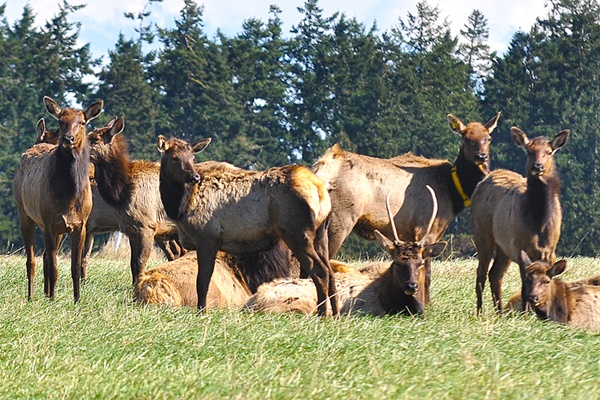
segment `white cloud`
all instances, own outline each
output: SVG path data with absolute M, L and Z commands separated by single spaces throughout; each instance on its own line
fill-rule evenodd
M 474 4 L 473 0 L 462 0 L 444 1 L 429 0 L 430 5 L 439 7 L 442 17 L 448 17 L 453 33 L 457 35 L 466 22 L 468 16 L 475 7 L 487 17 L 490 31 L 489 45 L 500 53 L 505 51 L 514 33 L 519 29 L 527 31 L 534 24 L 536 17 L 543 17 L 546 13 L 544 6 L 545 0 L 481 0 Z M 138 24 L 124 17 L 124 12 L 137 13 L 143 9 L 147 0 L 105 0 L 96 2 L 88 1 L 86 7 L 74 14 L 73 18 L 82 22 L 81 41 L 91 43 L 92 53 L 97 57 L 112 49 L 121 31 L 126 37 L 134 37 L 134 28 Z M 198 0 L 198 4 L 204 7 L 204 20 L 206 33 L 211 37 L 219 27 L 225 34 L 231 36 L 241 31 L 243 21 L 252 17 L 267 20 L 269 16 L 269 5 L 277 2 L 282 11 L 280 17 L 284 22 L 284 28 L 287 32 L 292 26 L 297 24 L 302 17 L 296 8 L 304 5 L 304 0 L 287 0 L 283 1 L 271 0 Z M 371 0 L 320 0 L 318 4 L 327 16 L 339 11 L 364 23 L 368 29 L 376 20 L 379 31 L 385 31 L 398 24 L 399 17 L 405 19 L 408 12 L 415 13 L 418 0 Z M 164 27 L 173 25 L 183 6 L 183 0 L 164 0 L 151 5 L 152 20 Z M 29 0 L 28 3 L 37 15 L 36 22 L 41 25 L 57 13 L 62 0 Z M 21 0 L 8 0 L 5 16 L 12 23 L 20 18 L 24 6 Z M 87 0 L 70 0 L 71 4 L 83 3 Z

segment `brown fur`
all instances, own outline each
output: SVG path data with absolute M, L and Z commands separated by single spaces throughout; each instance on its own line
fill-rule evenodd
M 17 206 L 20 228 L 27 258 L 28 296 L 30 300 L 33 296 L 33 282 L 35 271 L 35 260 L 34 247 L 36 226 L 40 226 L 44 234 L 44 292 L 49 298 L 54 298 L 58 272 L 56 261 L 56 248 L 63 234 L 68 233 L 72 239 L 71 260 L 71 270 L 74 289 L 74 300 L 79 302 L 83 249 L 86 236 L 86 225 L 92 206 L 92 201 L 89 178 L 89 150 L 87 142 L 85 125 L 102 111 L 103 102 L 96 102 L 85 111 L 68 108 L 61 108 L 54 100 L 44 96 L 44 103 L 49 113 L 59 121 L 58 146 L 44 143 L 35 145 L 24 153 L 16 170 L 13 185 L 13 192 Z
M 173 306 L 185 306 L 196 307 L 198 303 L 196 287 L 196 277 L 198 270 L 197 256 L 195 251 L 191 251 L 184 256 L 173 261 L 162 264 L 148 271 L 140 277 L 134 288 L 134 299 L 141 304 L 167 304 Z M 218 253 L 215 263 L 215 267 L 207 295 L 207 308 L 235 308 L 243 306 L 251 294 L 237 270 L 232 258 L 223 253 Z
M 555 169 L 552 155 L 566 143 L 570 131 L 563 131 L 552 141 L 541 137 L 529 140 L 523 131 L 513 126 L 511 133 L 516 144 L 524 149 L 528 154 L 526 166 L 527 179 L 511 171 L 503 170 L 494 171 L 478 185 L 472 197 L 472 212 L 474 228 L 474 240 L 478 252 L 477 291 L 477 311 L 481 313 L 482 303 L 482 295 L 490 262 L 495 252 L 495 260 L 489 272 L 490 286 L 494 303 L 499 313 L 502 309 L 501 290 L 502 278 L 512 260 L 518 262 L 520 252 L 524 250 L 533 260 L 541 260 L 553 263 L 555 259 L 555 250 L 559 237 L 562 217 L 559 199 L 559 182 Z M 525 265 L 519 263 L 522 281 L 525 275 Z
M 115 119 L 104 127 L 93 131 L 89 135 L 89 140 L 91 144 L 91 160 L 95 167 L 95 179 L 97 183 L 99 193 L 108 206 L 113 208 L 118 224 L 118 229 L 128 237 L 131 249 L 131 257 L 130 262 L 133 284 L 144 270 L 152 249 L 154 241 L 163 241 L 178 240 L 178 233 L 176 225 L 167 217 L 159 195 L 159 176 L 160 166 L 156 163 L 140 160 L 130 161 L 126 141 L 120 133 L 123 129 L 124 123 L 123 118 Z
M 168 215 L 176 221 L 181 232 L 196 243 L 198 254 L 198 307 L 203 310 L 206 305 L 206 296 L 213 269 L 216 252 L 220 249 L 234 255 L 242 255 L 266 250 L 281 239 L 294 254 L 305 271 L 309 273 L 315 284 L 320 302 L 319 313 L 324 316 L 327 309 L 326 300 L 329 296 L 333 314 L 338 314 L 333 273 L 328 262 L 325 223 L 331 206 L 325 185 L 306 168 L 299 166 L 289 166 L 271 169 L 263 172 L 218 167 L 215 162 L 194 164 L 193 153 L 204 149 L 211 140 L 200 141 L 190 144 L 178 139 L 170 139 L 160 136 L 157 144 L 163 154 L 161 162 L 160 191 L 162 200 Z
M 434 189 L 439 203 L 439 211 L 430 233 L 429 244 L 438 241 L 450 223 L 465 206 L 455 187 L 451 174 L 452 164 L 444 160 L 431 160 L 409 154 L 388 159 L 383 159 L 356 154 L 343 150 L 336 145 L 312 166 L 315 174 L 329 185 L 332 207 L 328 236 L 330 257 L 334 256 L 344 241 L 352 231 L 367 240 L 375 240 L 374 231 L 378 230 L 391 238 L 391 229 L 384 205 L 387 192 L 391 190 L 391 207 L 397 211 L 394 217 L 400 240 L 411 241 L 416 237 L 423 237 L 423 230 L 429 216 L 424 211 L 431 202 L 428 194 L 422 190 L 427 184 Z M 450 127 L 463 137 L 463 144 L 454 164 L 465 194 L 471 195 L 477 183 L 489 173 L 488 159 L 491 133 L 495 129 L 500 113 L 485 124 L 474 122 L 465 125 L 453 115 L 448 116 Z M 425 298 L 429 302 L 429 287 L 430 265 L 428 259 Z
M 542 319 L 546 319 L 576 327 L 589 328 L 600 328 L 600 275 L 569 282 L 563 282 L 558 276 L 566 269 L 566 260 L 557 261 L 554 265 L 544 261 L 537 261 L 532 263 L 524 251 L 521 256 L 523 263 L 527 264 L 526 271 L 527 288 L 525 297 L 536 313 Z M 517 293 L 511 300 L 512 304 L 516 304 L 522 300 L 521 293 Z

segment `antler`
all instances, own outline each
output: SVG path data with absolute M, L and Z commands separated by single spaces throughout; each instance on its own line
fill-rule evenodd
M 432 213 L 427 229 L 425 233 L 419 242 L 420 243 L 425 239 L 430 232 L 431 229 L 435 220 L 438 210 L 438 205 L 436 197 L 435 192 L 429 185 L 426 185 L 426 187 L 429 191 L 431 193 L 432 199 L 433 204 Z
M 391 189 L 390 189 L 386 197 L 386 207 L 392 230 L 395 244 L 399 244 L 402 243 L 398 237 L 398 235 L 394 220 L 389 201 L 391 193 Z

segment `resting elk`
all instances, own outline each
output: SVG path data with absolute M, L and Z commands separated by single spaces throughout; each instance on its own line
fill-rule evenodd
M 103 127 L 96 129 L 89 134 L 88 138 L 91 146 L 90 155 L 95 171 L 95 180 L 99 193 L 103 200 L 113 211 L 119 230 L 128 237 L 131 249 L 130 265 L 134 284 L 144 270 L 152 249 L 155 239 L 159 242 L 177 240 L 178 236 L 177 229 L 174 223 L 167 218 L 159 196 L 159 175 L 160 167 L 157 163 L 141 160 L 130 161 L 126 141 L 121 134 L 124 127 L 124 118 L 114 118 Z
M 461 135 L 463 142 L 454 164 L 448 161 L 428 159 L 408 154 L 388 159 L 383 159 L 356 154 L 343 150 L 336 144 L 313 166 L 314 173 L 329 185 L 332 207 L 328 232 L 329 254 L 332 258 L 349 234 L 353 231 L 364 239 L 374 240 L 375 229 L 390 237 L 392 233 L 384 204 L 388 190 L 392 189 L 391 206 L 398 211 L 394 217 L 400 239 L 409 241 L 422 235 L 422 230 L 427 224 L 428 215 L 421 206 L 429 201 L 422 188 L 428 185 L 434 189 L 439 203 L 439 210 L 430 233 L 437 241 L 458 213 L 469 205 L 469 198 L 476 186 L 489 172 L 489 149 L 492 131 L 496 128 L 500 113 L 486 123 L 472 122 L 465 125 L 456 116 L 448 115 L 448 121 L 452 130 Z M 426 260 L 427 275 L 424 295 L 427 303 L 429 299 L 430 260 Z
M 165 304 L 173 306 L 189 306 L 196 307 L 198 303 L 196 287 L 196 278 L 198 270 L 197 256 L 195 251 L 191 251 L 185 255 L 177 259 L 158 266 L 142 274 L 134 288 L 134 300 L 142 304 Z M 216 259 L 214 272 L 208 290 L 206 308 L 231 308 L 243 306 L 251 294 L 233 258 L 224 253 L 219 252 Z
M 543 261 L 531 262 L 526 252 L 522 251 L 520 262 L 526 266 L 525 279 L 527 283 L 525 297 L 540 319 L 546 319 L 576 327 L 595 328 L 600 326 L 600 275 L 569 282 L 564 282 L 557 276 L 563 273 L 567 264 L 566 260 L 561 260 L 553 264 Z M 521 293 L 517 293 L 510 302 L 521 302 Z
M 562 215 L 559 199 L 560 181 L 554 165 L 553 154 L 565 145 L 569 136 L 569 130 L 561 131 L 552 141 L 542 136 L 529 140 L 526 134 L 519 128 L 511 127 L 511 136 L 515 144 L 523 149 L 527 155 L 526 168 L 526 178 L 512 171 L 500 169 L 494 171 L 479 184 L 473 193 L 471 210 L 474 228 L 474 240 L 477 250 L 478 263 L 476 289 L 477 299 L 477 313 L 481 314 L 482 304 L 482 296 L 490 262 L 495 253 L 494 263 L 489 271 L 490 285 L 493 301 L 498 313 L 502 311 L 501 287 L 502 279 L 512 259 L 519 263 L 522 285 L 522 294 L 526 289 L 524 283 L 526 265 L 518 261 L 520 252 L 524 250 L 532 259 L 544 261 L 553 264 L 555 260 L 555 251 L 560 233 Z
M 158 148 L 162 153 L 160 176 L 160 194 L 168 216 L 177 222 L 181 234 L 195 242 L 198 255 L 198 272 L 197 283 L 198 309 L 203 310 L 206 306 L 206 297 L 214 266 L 217 251 L 221 250 L 234 255 L 241 255 L 265 250 L 282 240 L 297 258 L 301 266 L 314 281 L 319 301 L 319 315 L 326 315 L 328 298 L 333 315 L 339 315 L 334 278 L 327 255 L 326 220 L 332 205 L 325 186 L 307 167 L 293 165 L 270 169 L 264 172 L 233 169 L 227 164 L 212 162 L 194 164 L 194 153 L 202 151 L 210 142 L 210 138 L 190 143 L 175 138 L 169 139 L 161 135 L 158 139 Z
M 433 198 L 433 208 L 431 217 L 425 233 L 421 239 L 408 242 L 401 241 L 397 236 L 392 212 L 389 205 L 389 195 L 385 202 L 394 235 L 393 242 L 376 230 L 375 234 L 381 247 L 392 255 L 392 262 L 377 262 L 369 264 L 358 271 L 335 262 L 331 262 L 336 271 L 336 283 L 340 304 L 341 314 L 356 312 L 376 315 L 395 314 L 400 313 L 410 315 L 424 314 L 424 298 L 422 289 L 425 279 L 424 259 L 439 256 L 446 246 L 445 242 L 430 244 L 429 232 L 437 214 L 437 202 L 433 190 L 428 186 Z M 318 303 L 313 291 L 308 290 L 310 282 L 306 279 L 296 279 L 294 280 L 278 280 L 260 286 L 257 292 L 248 302 L 247 307 L 254 311 L 269 311 L 274 312 L 293 311 L 311 315 L 316 309 Z
M 71 237 L 72 244 L 71 255 L 71 271 L 74 289 L 74 299 L 77 303 L 80 298 L 80 284 L 83 248 L 86 236 L 86 223 L 92 207 L 92 200 L 89 179 L 89 147 L 86 138 L 86 126 L 88 122 L 97 117 L 102 110 L 103 101 L 95 102 L 84 111 L 72 108 L 62 108 L 52 99 L 45 95 L 44 103 L 48 112 L 59 121 L 58 138 L 58 145 L 43 143 L 34 146 L 24 153 L 16 170 L 13 185 L 13 192 L 17 207 L 21 234 L 23 239 L 27 259 L 26 264 L 28 283 L 28 298 L 32 300 L 35 269 L 35 260 L 34 247 L 36 226 L 40 226 L 43 231 L 45 248 L 43 257 L 44 273 L 44 294 L 50 298 L 54 298 L 58 272 L 56 257 L 57 246 L 63 234 L 68 233 Z

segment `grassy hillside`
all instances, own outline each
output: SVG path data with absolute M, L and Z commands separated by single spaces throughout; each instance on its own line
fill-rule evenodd
M 475 259 L 434 262 L 432 300 L 423 318 L 397 317 L 380 318 L 359 316 L 337 320 L 295 315 L 268 315 L 224 310 L 198 315 L 195 310 L 154 306 L 143 308 L 131 303 L 129 266 L 126 259 L 92 258 L 88 281 L 83 284 L 81 304 L 73 305 L 68 258 L 61 258 L 57 299 L 52 302 L 44 299 L 41 258 L 39 262 L 35 301 L 26 301 L 25 259 L 20 256 L 0 256 L 0 398 L 241 398 L 245 399 L 338 398 L 493 398 L 589 398 L 600 393 L 599 332 L 580 331 L 537 320 L 533 315 L 495 316 L 487 286 L 482 318 L 475 317 Z M 570 259 L 565 280 L 600 273 L 600 260 L 587 258 Z M 513 264 L 504 282 L 505 299 L 517 289 L 517 267 Z

